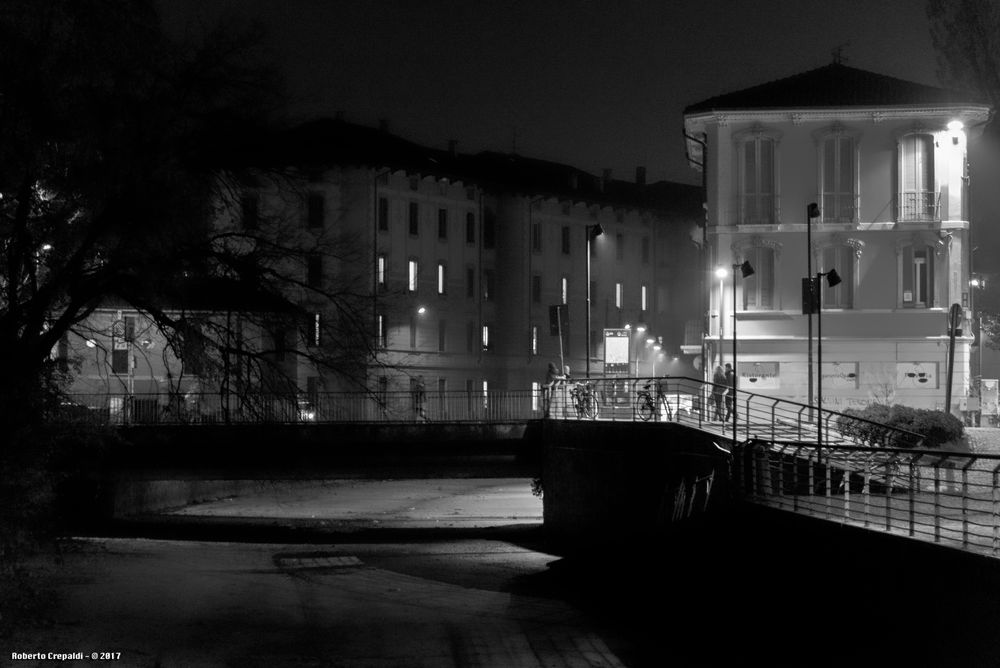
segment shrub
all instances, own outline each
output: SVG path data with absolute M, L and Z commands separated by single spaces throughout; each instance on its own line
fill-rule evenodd
M 962 422 L 950 413 L 938 410 L 916 409 L 909 406 L 874 404 L 864 409 L 848 409 L 837 421 L 838 429 L 846 436 L 851 437 L 871 445 L 897 447 L 913 447 L 918 444 L 910 442 L 905 435 L 894 432 L 892 428 L 914 432 L 923 436 L 922 447 L 937 449 L 962 437 L 964 430 Z

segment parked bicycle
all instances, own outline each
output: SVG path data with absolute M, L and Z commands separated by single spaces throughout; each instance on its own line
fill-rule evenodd
M 672 419 L 672 415 L 670 406 L 665 397 L 660 393 L 658 389 L 653 387 L 653 381 L 646 381 L 637 394 L 634 408 L 635 414 L 641 421 L 648 421 L 657 414 L 658 405 L 662 405 L 668 420 Z
M 592 420 L 597 418 L 599 411 L 597 397 L 592 383 L 576 383 L 570 390 L 571 395 L 576 413 L 578 419 L 587 418 Z

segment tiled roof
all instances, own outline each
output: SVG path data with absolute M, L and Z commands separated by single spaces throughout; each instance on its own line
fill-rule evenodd
M 239 141 L 228 159 L 249 165 L 313 168 L 327 165 L 364 166 L 380 169 L 390 169 L 478 184 L 486 188 L 525 195 L 553 197 L 591 203 L 678 211 L 691 209 L 694 215 L 700 215 L 702 198 L 700 187 L 668 182 L 643 184 L 613 179 L 606 181 L 602 178 L 568 165 L 511 154 L 487 151 L 474 154 L 464 154 L 421 146 L 382 130 L 335 119 L 319 119 L 277 133 L 263 133 L 256 142 Z
M 828 108 L 860 106 L 944 105 L 967 104 L 987 104 L 976 95 L 952 91 L 903 80 L 835 63 L 819 68 L 738 91 L 716 96 L 688 106 L 684 111 L 685 115 L 716 110 L 792 109 L 799 108 Z

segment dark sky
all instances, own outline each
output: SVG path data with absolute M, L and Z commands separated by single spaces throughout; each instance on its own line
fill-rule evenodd
M 683 107 L 699 100 L 827 64 L 839 45 L 848 65 L 927 84 L 940 85 L 921 0 L 681 0 L 593 2 L 466 0 L 162 0 L 165 16 L 175 31 L 227 12 L 259 19 L 267 27 L 274 56 L 288 77 L 298 115 L 331 116 L 341 109 L 348 120 L 373 126 L 386 117 L 393 132 L 423 144 L 444 148 L 450 139 L 458 140 L 460 152 L 515 149 L 524 155 L 567 163 L 597 174 L 610 167 L 616 177 L 632 179 L 636 165 L 646 165 L 649 180 L 667 179 L 695 183 L 700 177 L 686 166 L 681 136 Z

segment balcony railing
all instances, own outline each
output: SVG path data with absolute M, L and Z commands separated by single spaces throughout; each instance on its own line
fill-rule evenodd
M 932 191 L 907 191 L 899 194 L 898 204 L 898 221 L 940 221 L 940 193 Z

